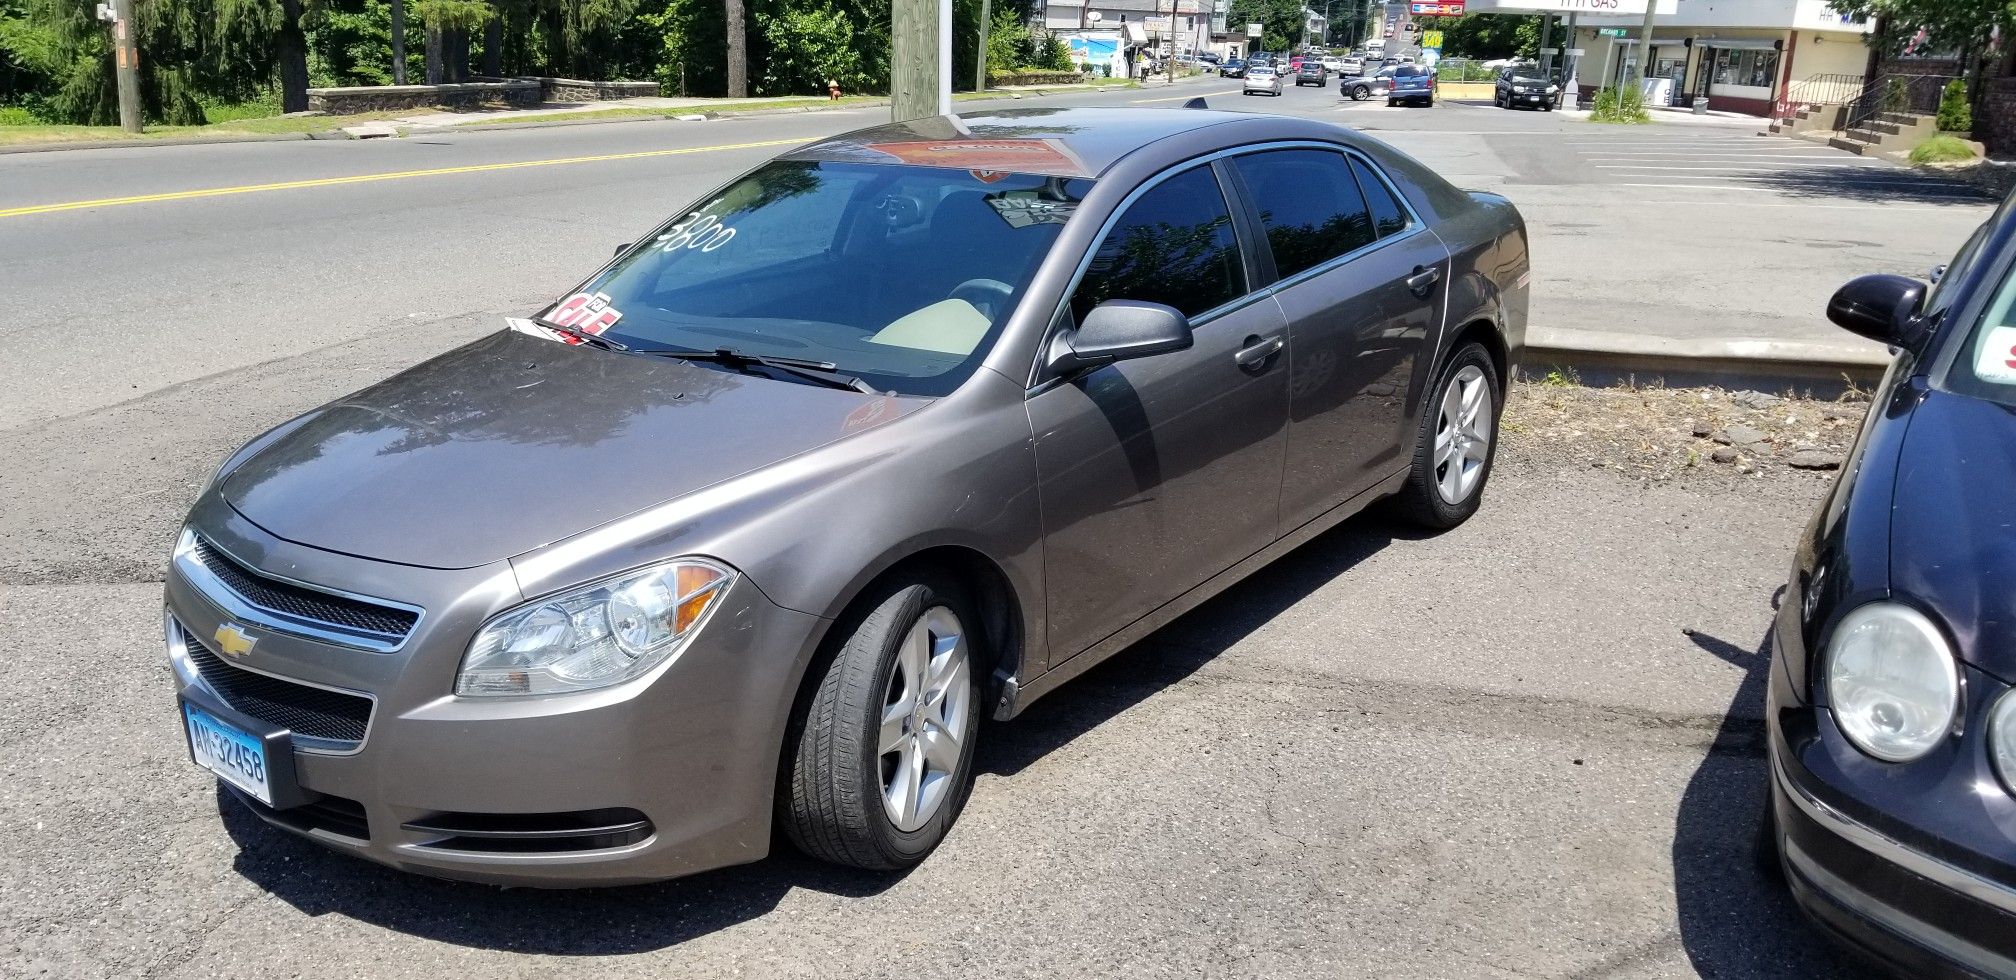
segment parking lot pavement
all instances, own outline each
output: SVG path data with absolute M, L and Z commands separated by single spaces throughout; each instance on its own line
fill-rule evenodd
M 1765 782 L 1760 719 L 1766 625 L 1793 538 L 1824 480 L 1794 470 L 1751 481 L 1641 483 L 1523 437 L 1515 403 L 1505 457 L 1478 518 L 1456 532 L 1424 538 L 1363 518 L 1319 539 L 1072 684 L 1015 722 L 987 729 L 973 801 L 944 848 L 907 877 L 849 875 L 787 855 L 666 885 L 587 893 L 508 891 L 420 879 L 356 862 L 268 829 L 234 808 L 185 757 L 159 647 L 159 587 L 134 571 L 117 582 L 10 583 L 0 595 L 0 638 L 16 651 L 16 696 L 0 705 L 0 823 L 11 830 L 0 863 L 0 975 L 197 977 L 348 976 L 905 976 L 954 968 L 995 976 L 1837 976 L 1847 969 L 1788 908 L 1783 893 L 1751 872 L 1747 848 Z M 203 391 L 135 407 L 202 427 Z M 81 500 L 77 520 L 103 519 L 118 502 Z M 149 479 L 109 472 L 114 491 Z

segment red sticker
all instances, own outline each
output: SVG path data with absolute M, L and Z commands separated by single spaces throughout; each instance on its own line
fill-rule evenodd
M 612 299 L 606 294 L 578 293 L 562 301 L 545 318 L 556 326 L 567 327 L 591 335 L 600 335 L 619 321 L 623 314 L 611 305 Z M 582 342 L 577 338 L 569 337 L 566 341 L 572 345 Z

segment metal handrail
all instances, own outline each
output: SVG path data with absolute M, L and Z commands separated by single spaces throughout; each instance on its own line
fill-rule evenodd
M 1848 131 L 1872 129 L 1885 113 L 1906 113 L 1927 114 L 1936 112 L 1945 87 L 1958 76 L 1947 75 L 1891 73 L 1880 77 L 1869 83 L 1849 107 L 1844 129 Z
M 1791 119 L 1799 109 L 1831 104 L 1838 105 L 1848 104 L 1861 95 L 1868 83 L 1863 74 L 1827 73 L 1811 76 L 1793 84 L 1774 106 L 1773 118 L 1783 120 Z

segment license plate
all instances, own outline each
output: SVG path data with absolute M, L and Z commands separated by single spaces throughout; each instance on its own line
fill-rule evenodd
M 263 740 L 220 720 L 195 705 L 184 701 L 182 706 L 193 759 L 227 782 L 270 806 L 275 805 L 270 768 Z

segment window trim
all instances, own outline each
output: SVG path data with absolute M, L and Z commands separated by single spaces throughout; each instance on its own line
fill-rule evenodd
M 1161 183 L 1199 167 L 1208 167 L 1217 179 L 1234 223 L 1235 239 L 1244 253 L 1253 253 L 1244 260 L 1250 280 L 1261 271 L 1269 273 L 1267 281 L 1248 281 L 1248 292 L 1188 319 L 1194 328 L 1258 302 L 1336 266 L 1427 230 L 1427 225 L 1408 196 L 1401 192 L 1389 174 L 1370 156 L 1344 144 L 1309 139 L 1271 141 L 1224 148 L 1176 162 L 1148 177 L 1126 195 L 1104 220 L 1059 297 L 1035 350 L 1025 383 L 1025 397 L 1034 397 L 1061 382 L 1060 377 L 1044 377 L 1043 356 L 1064 326 L 1071 299 L 1108 235 L 1136 201 Z M 1395 234 L 1377 237 L 1369 244 L 1287 277 L 1279 277 L 1256 207 L 1242 179 L 1228 161 L 1234 157 L 1275 150 L 1300 148 L 1332 151 L 1360 161 L 1377 177 L 1408 218 L 1408 226 Z M 1265 259 L 1256 269 L 1255 258 Z

